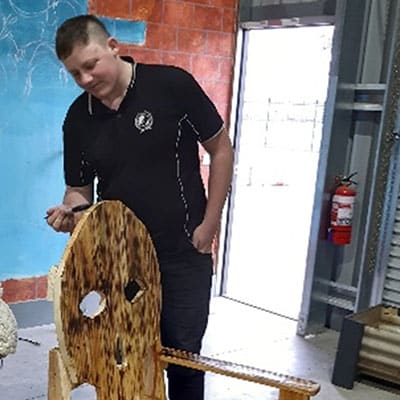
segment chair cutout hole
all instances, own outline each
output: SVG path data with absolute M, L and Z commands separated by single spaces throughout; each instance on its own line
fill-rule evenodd
M 94 318 L 98 315 L 105 309 L 106 301 L 102 295 L 95 291 L 91 291 L 83 298 L 79 306 L 79 308 L 83 315 L 89 318 Z
M 94 386 L 87 383 L 85 383 L 75 388 L 70 392 L 70 396 L 71 400 L 97 400 L 97 396 L 96 389 Z
M 138 294 L 140 291 L 141 293 L 142 288 L 138 283 L 137 281 L 132 279 L 132 280 L 129 281 L 124 290 L 126 299 L 130 302 L 134 302 L 133 301 Z

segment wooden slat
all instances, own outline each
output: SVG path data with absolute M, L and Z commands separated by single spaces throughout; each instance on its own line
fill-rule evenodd
M 279 392 L 279 400 L 309 400 L 310 397 L 307 395 L 299 393 L 296 393 L 292 391 L 289 391 L 282 389 Z
M 49 363 L 48 386 L 48 400 L 70 400 L 70 393 L 72 388 L 70 380 L 64 366 L 59 350 L 56 348 L 49 351 Z
M 296 393 L 304 397 L 313 396 L 318 393 L 320 389 L 320 385 L 312 381 L 281 374 L 230 362 L 211 358 L 179 350 L 164 348 L 163 346 L 160 358 L 164 361 L 178 365 L 205 371 L 208 371 L 253 382 L 278 388 L 286 392 Z

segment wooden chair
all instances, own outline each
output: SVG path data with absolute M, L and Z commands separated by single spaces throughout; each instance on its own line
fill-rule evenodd
M 175 349 L 166 348 L 161 345 L 159 328 L 160 298 L 159 270 L 154 248 L 146 228 L 134 214 L 119 201 L 104 201 L 93 206 L 85 213 L 76 227 L 68 243 L 54 278 L 53 295 L 56 329 L 59 346 L 49 352 L 49 400 L 69 400 L 71 390 L 85 383 L 95 386 L 98 400 L 166 400 L 163 371 L 166 364 L 170 363 L 229 376 L 279 388 L 279 400 L 305 400 L 318 393 L 320 386 L 315 382 L 189 353 Z M 89 294 L 97 296 L 96 309 L 88 314 L 84 308 L 84 297 Z

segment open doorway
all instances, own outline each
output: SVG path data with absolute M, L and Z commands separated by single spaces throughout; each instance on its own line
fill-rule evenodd
M 227 234 L 225 238 L 222 271 L 222 295 L 294 319 L 298 318 L 302 294 L 320 144 L 324 106 L 327 94 L 333 25 L 244 31 L 244 40 L 242 90 L 236 136 L 236 163 L 232 194 L 229 202 Z

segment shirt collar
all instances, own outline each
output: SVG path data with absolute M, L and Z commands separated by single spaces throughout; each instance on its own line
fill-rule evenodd
M 111 110 L 107 107 L 99 100 L 95 97 L 92 94 L 88 93 L 87 100 L 88 111 L 89 115 L 93 116 L 96 110 L 99 113 L 112 113 L 116 111 Z M 135 83 L 136 77 L 136 68 L 137 64 L 133 58 L 129 56 L 120 56 L 121 59 L 132 64 L 132 73 L 131 80 L 127 88 L 125 95 L 126 97 L 127 92 L 133 88 Z

